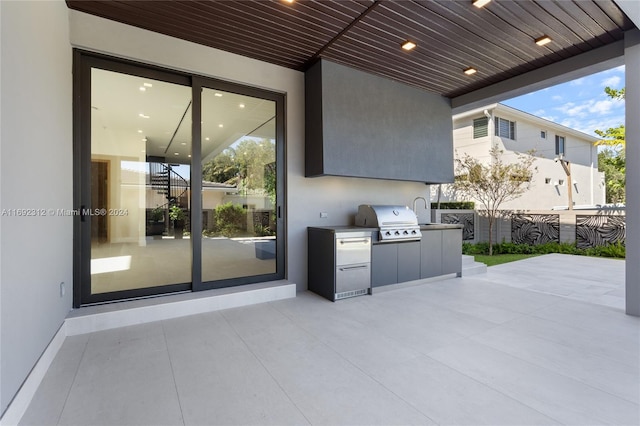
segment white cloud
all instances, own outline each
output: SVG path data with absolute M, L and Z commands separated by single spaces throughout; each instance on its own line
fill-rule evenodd
M 536 116 L 541 116 L 545 114 L 545 110 L 544 109 L 541 109 L 534 111 L 532 114 Z
M 572 86 L 577 86 L 582 85 L 585 81 L 585 77 L 581 78 L 574 80 L 568 83 Z
M 620 76 L 614 75 L 616 76 L 609 77 L 605 79 L 601 82 L 601 86 L 606 87 L 616 87 L 620 84 L 621 80 Z
M 563 96 L 559 95 L 554 95 L 553 97 L 552 95 L 552 100 L 556 101 L 560 101 L 563 100 Z
M 589 103 L 588 111 L 592 113 L 600 114 L 602 115 L 610 113 L 613 106 L 613 102 L 609 100 L 606 100 L 594 102 L 593 100 L 590 100 Z

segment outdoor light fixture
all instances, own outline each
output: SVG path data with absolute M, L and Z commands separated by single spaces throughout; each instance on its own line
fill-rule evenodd
M 551 38 L 549 36 L 545 35 L 536 39 L 535 38 L 535 43 L 539 46 L 543 46 L 551 42 Z
M 402 49 L 409 51 L 413 49 L 417 46 L 417 44 L 411 41 L 408 40 L 401 44 Z
M 478 71 L 475 68 L 471 67 L 468 68 L 464 70 L 464 72 L 467 75 L 471 75 L 476 73 Z
M 491 0 L 474 0 L 473 3 L 474 6 L 478 8 L 481 8 L 488 4 Z

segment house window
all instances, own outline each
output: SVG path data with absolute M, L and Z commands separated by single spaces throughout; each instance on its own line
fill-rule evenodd
M 543 130 L 541 130 L 540 135 L 541 139 L 546 139 L 547 137 L 547 132 Z
M 488 136 L 488 117 L 481 117 L 483 118 L 473 119 L 473 137 L 474 139 Z
M 495 123 L 495 135 L 498 136 L 507 138 L 515 141 L 516 135 L 515 131 L 516 127 L 516 123 L 505 119 L 500 118 L 496 118 Z
M 555 154 L 558 155 L 564 155 L 565 153 L 565 137 L 556 135 L 555 140 Z

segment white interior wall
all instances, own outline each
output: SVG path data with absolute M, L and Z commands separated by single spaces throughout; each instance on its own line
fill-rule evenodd
M 299 290 L 306 289 L 306 230 L 308 226 L 345 225 L 352 223 L 359 203 L 403 204 L 410 205 L 416 196 L 422 196 L 428 199 L 428 186 L 421 183 L 330 177 L 304 178 L 304 74 L 296 71 L 118 23 L 71 10 L 71 42 L 76 47 L 180 70 L 286 93 L 286 103 L 287 219 L 287 278 L 297 284 Z M 420 218 L 425 221 L 430 217 L 427 213 L 421 213 Z M 328 212 L 328 218 L 320 219 L 320 212 Z
M 35 363 L 62 323 L 72 304 L 72 217 L 54 217 L 47 209 L 72 209 L 72 57 L 69 42 L 68 10 L 64 1 L 1 1 L 1 106 L 0 129 L 1 134 L 0 183 L 1 205 L 2 209 L 45 209 L 47 216 L 27 217 L 0 215 L 0 247 L 2 258 L 0 297 L 1 302 L 0 317 L 0 411 L 4 411 Z M 66 294 L 61 297 L 60 282 L 66 284 Z

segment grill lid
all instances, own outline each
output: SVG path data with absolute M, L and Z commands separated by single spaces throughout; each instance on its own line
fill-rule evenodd
M 355 220 L 355 226 L 375 227 L 379 228 L 378 242 L 383 242 L 421 240 L 421 234 L 416 215 L 409 207 L 396 205 L 360 205 Z

